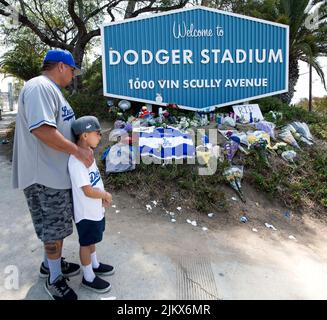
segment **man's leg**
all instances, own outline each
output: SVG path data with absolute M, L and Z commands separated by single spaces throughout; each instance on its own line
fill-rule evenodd
M 50 273 L 50 277 L 49 281 L 51 285 L 61 274 L 62 276 L 61 264 L 61 260 L 62 250 L 63 240 L 57 240 L 55 241 L 49 241 L 45 243 L 44 242 L 44 246 L 47 257 Z

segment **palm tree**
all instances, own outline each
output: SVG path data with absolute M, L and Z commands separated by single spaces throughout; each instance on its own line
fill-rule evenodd
M 281 99 L 289 104 L 294 94 L 294 88 L 299 77 L 299 60 L 307 63 L 313 67 L 318 74 L 325 88 L 326 88 L 326 83 L 323 70 L 317 59 L 322 56 L 327 56 L 327 23 L 322 21 L 326 18 L 327 1 L 295 0 L 281 0 L 279 4 L 279 10 L 280 16 L 275 20 L 285 20 L 290 26 L 290 42 L 289 65 L 289 92 L 283 95 Z M 311 18 L 310 13 L 312 9 L 318 3 L 322 4 L 319 10 L 318 25 L 310 27 L 310 22 Z
M 4 53 L 0 58 L 0 72 L 17 78 L 26 81 L 40 74 L 44 55 L 46 51 L 45 46 L 41 44 L 35 36 L 34 36 L 24 34 L 19 36 L 12 45 L 13 45 L 12 49 Z
M 299 61 L 304 61 L 313 67 L 318 74 L 325 88 L 326 88 L 326 83 L 323 70 L 317 59 L 322 56 L 327 56 L 327 24 L 326 20 L 327 14 L 327 1 L 317 0 L 258 0 L 256 1 L 251 0 L 247 1 L 251 8 L 250 12 L 257 17 L 289 25 L 290 27 L 289 66 L 289 92 L 280 96 L 285 103 L 290 103 L 296 89 L 294 89 L 299 77 Z M 311 11 L 315 6 L 319 7 L 319 16 L 315 23 L 315 28 L 310 21 L 313 16 Z
M 218 8 L 224 7 L 234 12 L 259 18 L 290 25 L 289 76 L 289 92 L 281 95 L 281 99 L 285 102 L 289 104 L 294 94 L 294 89 L 299 77 L 299 61 L 304 61 L 313 67 L 320 77 L 323 84 L 326 89 L 326 84 L 323 71 L 317 59 L 322 56 L 327 56 L 327 0 L 219 0 L 211 1 L 203 1 L 206 5 Z M 319 6 L 319 18 L 316 22 L 317 28 L 310 28 L 310 21 L 311 11 L 315 6 Z

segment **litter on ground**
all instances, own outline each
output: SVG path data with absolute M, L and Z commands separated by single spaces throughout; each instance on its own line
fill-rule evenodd
M 278 231 L 277 230 L 273 225 L 266 223 L 265 224 L 266 227 L 274 230 L 274 231 Z
M 240 218 L 240 222 L 246 223 L 248 221 L 247 217 L 243 216 Z

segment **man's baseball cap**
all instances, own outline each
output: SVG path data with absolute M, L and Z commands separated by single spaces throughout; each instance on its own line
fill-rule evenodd
M 101 129 L 100 123 L 99 122 L 97 118 L 93 116 L 83 116 L 73 121 L 71 126 L 73 133 L 77 136 L 78 136 L 83 133 L 87 132 L 100 131 Z
M 57 49 L 58 50 L 49 50 L 46 54 L 43 63 L 48 62 L 61 62 L 74 68 L 74 75 L 77 76 L 82 74 L 82 70 L 76 66 L 74 59 L 72 55 L 69 51 Z

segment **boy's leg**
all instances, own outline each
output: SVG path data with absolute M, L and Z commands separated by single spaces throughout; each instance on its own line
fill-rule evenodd
M 95 292 L 99 293 L 103 293 L 108 292 L 111 288 L 111 287 L 110 283 L 102 279 L 95 275 L 95 274 L 92 267 L 92 262 L 91 253 L 95 253 L 95 246 L 93 243 L 92 245 L 86 246 L 80 246 L 80 257 L 83 271 L 84 275 L 82 281 L 82 286 L 87 288 Z
M 99 268 L 99 264 L 100 265 L 97 259 L 96 251 L 96 247 L 94 243 L 93 245 L 90 246 L 91 250 L 91 256 L 92 268 L 95 269 Z
M 50 275 L 49 283 L 52 284 L 61 274 L 62 276 L 61 263 L 61 259 L 63 240 L 57 240 L 55 241 L 49 241 L 45 243 L 44 242 L 44 246 L 47 257 L 49 267 Z
M 93 271 L 91 260 L 91 253 L 94 245 L 89 245 L 91 246 L 80 246 L 80 258 L 82 266 L 84 277 L 85 280 L 89 282 L 93 282 L 95 275 Z

